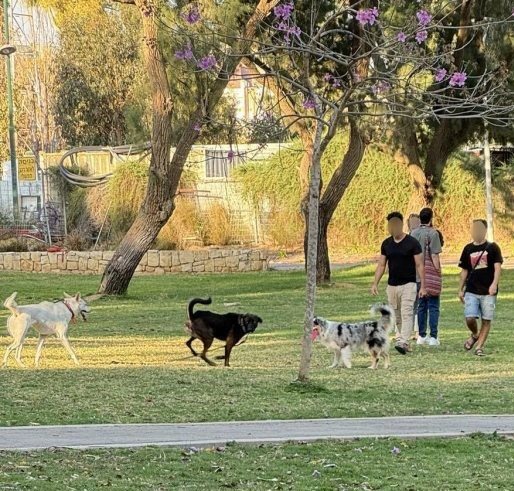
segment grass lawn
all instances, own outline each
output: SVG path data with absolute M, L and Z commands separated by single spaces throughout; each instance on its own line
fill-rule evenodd
M 439 349 L 417 348 L 413 354 L 403 357 L 393 352 L 391 370 L 368 371 L 369 360 L 366 354 L 356 355 L 352 370 L 328 370 L 332 357 L 321 345 L 316 345 L 312 361 L 312 385 L 300 387 L 289 384 L 295 377 L 298 364 L 304 300 L 304 278 L 300 272 L 191 276 L 135 277 L 127 297 L 101 299 L 92 304 L 93 311 L 87 324 L 81 322 L 71 326 L 71 341 L 83 365 L 76 368 L 57 341 L 50 341 L 43 352 L 42 369 L 17 369 L 11 359 L 9 369 L 0 371 L 0 425 L 95 423 L 174 422 L 402 415 L 514 412 L 514 308 L 514 271 L 504 271 L 496 320 L 486 350 L 487 356 L 481 359 L 464 352 L 462 346 L 467 334 L 463 323 L 461 306 L 456 298 L 457 270 L 448 269 L 442 303 L 441 336 L 442 345 Z M 214 301 L 213 310 L 225 311 L 224 302 L 238 302 L 240 306 L 231 308 L 258 313 L 265 322 L 247 342 L 234 350 L 230 369 L 208 367 L 200 359 L 188 358 L 183 327 L 187 299 L 193 296 L 212 294 Z M 336 319 L 362 319 L 373 301 L 368 292 L 372 270 L 369 266 L 334 273 L 334 286 L 318 290 L 317 314 Z M 99 279 L 94 277 L 12 274 L 1 272 L 0 298 L 5 298 L 16 289 L 20 303 L 57 298 L 63 291 L 89 293 L 96 289 Z M 24 350 L 25 361 L 32 366 L 36 340 L 32 336 Z M 10 340 L 0 336 L 1 353 Z M 5 323 L 8 312 L 1 310 L 0 323 Z
M 328 442 L 316 444 L 289 444 L 257 447 L 233 445 L 222 448 L 199 451 L 156 448 L 128 450 L 92 450 L 84 451 L 62 450 L 28 453 L 0 453 L 0 489 L 34 490 L 43 491 L 108 489 L 121 490 L 219 490 L 223 489 L 282 490 L 365 490 L 408 490 L 412 491 L 455 490 L 511 490 L 514 479 L 514 442 L 494 437 L 477 437 L 448 440 L 363 440 L 352 442 Z

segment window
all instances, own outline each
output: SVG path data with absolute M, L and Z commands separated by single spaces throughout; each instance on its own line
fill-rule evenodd
M 243 158 L 233 151 L 235 155 L 230 159 L 228 158 L 229 150 L 205 150 L 205 170 L 206 178 L 225 178 L 230 177 L 230 173 L 232 169 L 243 162 Z

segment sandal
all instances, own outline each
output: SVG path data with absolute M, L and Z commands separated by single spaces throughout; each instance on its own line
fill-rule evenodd
M 484 349 L 479 348 L 475 350 L 475 355 L 478 356 L 482 357 L 486 355 L 485 354 L 483 350 Z
M 478 337 L 472 336 L 471 337 L 467 339 L 464 345 L 464 348 L 468 351 L 470 351 L 476 343 L 478 341 Z
M 404 355 L 408 352 L 410 351 L 409 346 L 406 344 L 398 343 L 395 345 L 395 349 L 401 354 Z

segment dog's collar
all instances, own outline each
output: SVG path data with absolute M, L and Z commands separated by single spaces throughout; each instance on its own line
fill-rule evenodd
M 71 321 L 72 323 L 76 323 L 76 316 L 73 310 L 65 300 L 62 300 L 62 302 L 71 314 Z

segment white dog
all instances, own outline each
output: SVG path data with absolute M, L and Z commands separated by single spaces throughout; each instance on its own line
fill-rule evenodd
M 53 335 L 58 337 L 74 362 L 78 365 L 78 360 L 67 338 L 67 333 L 70 322 L 75 322 L 79 315 L 86 321 L 86 314 L 90 312 L 90 308 L 78 292 L 74 297 L 66 294 L 64 299 L 55 303 L 46 301 L 38 304 L 19 306 L 15 301 L 17 293 L 15 292 L 5 301 L 4 306 L 12 313 L 7 322 L 7 330 L 14 340 L 12 344 L 8 346 L 3 361 L 3 366 L 6 366 L 11 351 L 16 350 L 15 358 L 18 365 L 23 366 L 21 355 L 24 342 L 30 328 L 34 327 L 39 334 L 35 358 L 35 367 L 39 366 L 42 348 L 48 336 Z
M 381 315 L 381 319 L 356 323 L 343 323 L 324 319 L 318 317 L 314 319 L 311 337 L 313 341 L 317 339 L 329 349 L 334 352 L 334 360 L 330 368 L 337 368 L 342 363 L 346 368 L 351 368 L 351 359 L 352 351 L 362 347 L 368 350 L 372 359 L 371 369 L 377 369 L 380 358 L 384 358 L 384 368 L 388 368 L 390 363 L 389 356 L 389 331 L 395 324 L 395 316 L 393 308 L 388 305 L 379 305 L 372 306 L 371 313 L 375 315 Z

